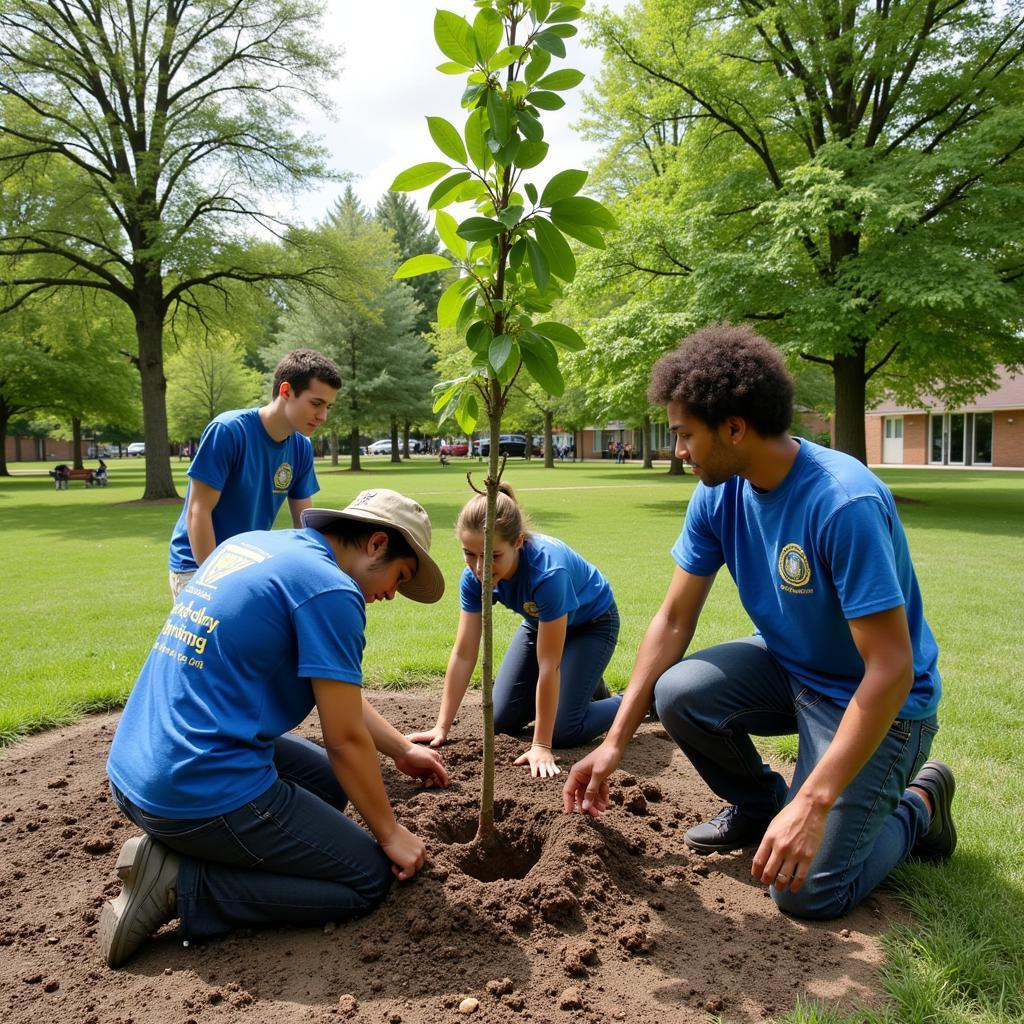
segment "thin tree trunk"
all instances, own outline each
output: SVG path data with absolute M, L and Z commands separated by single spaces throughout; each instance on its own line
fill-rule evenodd
M 833 363 L 833 372 L 835 403 L 835 443 L 837 450 L 846 452 L 866 464 L 865 418 L 864 414 L 866 395 L 866 345 L 861 341 L 852 353 L 835 355 Z
M 644 416 L 642 421 L 641 434 L 641 438 L 643 461 L 643 469 L 653 469 L 653 455 L 651 439 L 651 420 L 649 416 Z
M 401 463 L 401 455 L 399 443 L 399 433 L 397 416 L 393 414 L 390 418 L 390 434 L 391 444 L 390 463 Z
M 7 464 L 6 455 L 6 442 L 8 426 L 11 414 L 5 401 L 0 400 L 0 476 L 6 477 L 11 475 Z M 16 438 L 16 459 L 20 461 L 20 447 Z
M 361 470 L 360 453 L 360 431 L 358 426 L 353 426 L 350 436 L 350 446 L 351 450 L 350 463 L 350 470 L 357 471 Z
M 339 442 L 337 434 L 332 432 L 329 437 L 329 448 L 332 466 L 337 466 L 339 463 Z
M 524 456 L 525 460 L 528 462 L 532 459 L 533 439 L 534 436 L 531 430 L 527 430 L 524 434 L 526 441 Z
M 81 419 L 78 417 L 72 417 L 72 452 L 73 468 L 78 469 L 83 469 L 82 448 L 82 430 Z
M 155 500 L 178 497 L 172 474 L 169 450 L 166 402 L 166 379 L 164 374 L 162 344 L 163 318 L 159 279 L 147 289 L 149 294 L 143 295 L 136 310 L 136 333 L 138 344 L 138 368 L 140 372 L 144 429 L 146 476 L 143 500 Z
M 544 410 L 544 464 L 545 468 L 554 468 L 553 422 L 553 412 L 549 410 Z
M 406 460 L 410 460 L 410 421 L 406 420 L 404 424 L 402 450 L 402 458 Z

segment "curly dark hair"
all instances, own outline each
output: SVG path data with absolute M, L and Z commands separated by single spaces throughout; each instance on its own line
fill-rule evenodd
M 723 322 L 706 326 L 683 339 L 675 350 L 663 356 L 653 367 L 648 399 L 653 404 L 663 405 L 673 401 L 681 403 L 687 411 L 712 428 L 719 426 L 730 416 L 740 416 L 761 435 L 769 437 L 785 434 L 792 420 L 794 384 L 779 350 L 749 326 Z

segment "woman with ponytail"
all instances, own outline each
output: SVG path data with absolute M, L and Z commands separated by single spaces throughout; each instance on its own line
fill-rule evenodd
M 598 570 L 560 540 L 532 531 L 511 487 L 503 482 L 498 495 L 493 554 L 494 600 L 524 617 L 499 668 L 493 691 L 495 732 L 517 735 L 534 721 L 532 746 L 513 763 L 530 767 L 532 777 L 547 778 L 560 773 L 551 750 L 587 743 L 605 732 L 614 718 L 621 698 L 609 696 L 602 677 L 614 650 L 619 630 L 619 618 L 611 587 Z M 446 671 L 442 701 L 434 729 L 409 735 L 408 739 L 438 747 L 447 740 L 478 659 L 481 634 L 482 589 L 486 495 L 476 495 L 461 509 L 456 528 L 466 563 L 460 584 L 461 612 L 456 640 Z

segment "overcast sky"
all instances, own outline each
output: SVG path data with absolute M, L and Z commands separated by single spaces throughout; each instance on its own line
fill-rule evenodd
M 473 18 L 476 10 L 470 0 L 374 0 L 327 0 L 325 26 L 330 41 L 344 48 L 341 73 L 330 91 L 336 108 L 333 122 L 318 112 L 308 120 L 310 128 L 323 138 L 331 153 L 333 169 L 354 174 L 354 187 L 366 206 L 373 207 L 400 171 L 411 164 L 442 159 L 427 131 L 425 116 L 441 115 L 461 128 L 467 114 L 458 106 L 465 79 L 441 74 L 434 69 L 445 59 L 433 39 L 433 18 L 438 7 Z M 581 113 L 581 95 L 600 66 L 600 53 L 583 46 L 579 35 L 567 41 L 567 60 L 554 62 L 552 67 L 575 67 L 589 76 L 579 88 L 565 95 L 567 106 L 556 112 L 542 112 L 546 139 L 550 144 L 552 169 L 586 166 L 593 153 L 592 147 L 575 136 L 570 126 Z M 305 196 L 298 205 L 298 217 L 309 224 L 323 217 L 345 185 L 331 185 Z M 621 11 L 627 0 L 592 1 L 586 6 L 592 10 L 605 6 Z M 413 194 L 423 200 L 429 191 Z

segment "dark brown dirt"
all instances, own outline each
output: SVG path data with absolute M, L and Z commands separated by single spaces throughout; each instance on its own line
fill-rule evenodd
M 444 754 L 453 782 L 446 791 L 422 791 L 387 767 L 384 777 L 400 820 L 428 840 L 431 860 L 413 881 L 395 886 L 385 904 L 368 918 L 321 929 L 241 933 L 185 949 L 169 926 L 119 971 L 105 968 L 95 938 L 99 908 L 120 889 L 113 870 L 118 848 L 135 828 L 121 818 L 108 795 L 103 765 L 117 717 L 104 716 L 27 740 L 0 754 L 0 1019 L 11 1024 L 221 1024 L 349 1021 L 414 1024 L 461 1020 L 654 1024 L 703 1022 L 718 1014 L 724 1021 L 759 1022 L 791 1008 L 798 998 L 837 1001 L 846 1008 L 879 1001 L 880 936 L 898 909 L 892 900 L 877 895 L 843 921 L 813 924 L 785 918 L 749 874 L 750 853 L 701 858 L 688 852 L 681 839 L 686 828 L 719 806 L 656 722 L 642 726 L 614 783 L 614 805 L 599 821 L 561 814 L 561 779 L 539 782 L 510 763 L 524 745 L 504 736 L 498 739 L 497 796 L 504 853 L 497 861 L 482 862 L 471 844 L 477 813 L 481 715 L 471 695 Z M 437 693 L 371 693 L 372 702 L 399 728 L 408 732 L 434 721 Z M 317 738 L 315 717 L 302 731 Z M 579 751 L 561 754 L 565 770 Z

